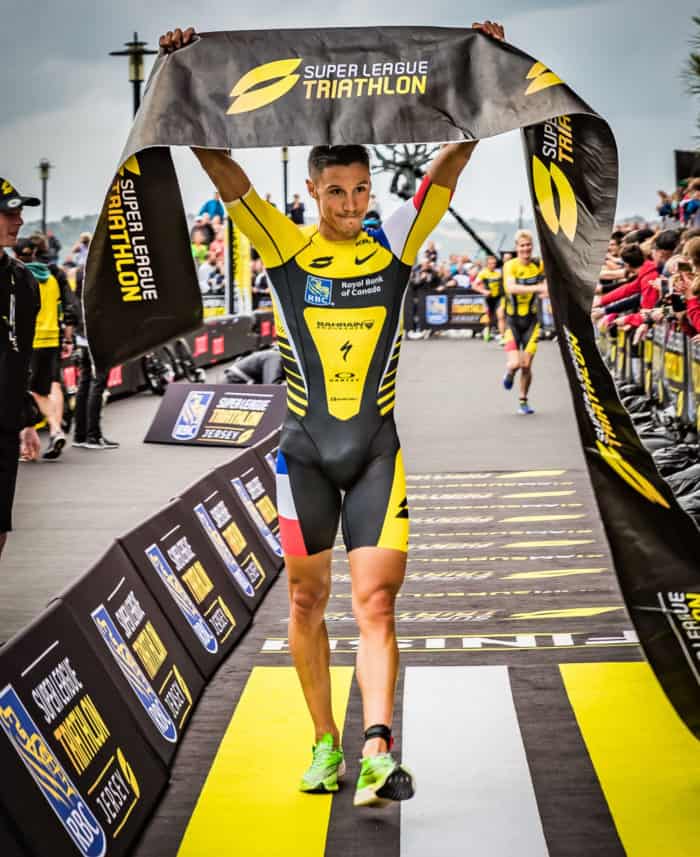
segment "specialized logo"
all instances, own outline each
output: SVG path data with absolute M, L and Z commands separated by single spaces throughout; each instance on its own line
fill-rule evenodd
M 530 95 L 556 85 L 564 83 L 561 78 L 549 69 L 542 63 L 538 61 L 529 69 L 526 79 L 531 81 L 525 93 L 526 96 Z
M 172 432 L 172 437 L 177 440 L 185 441 L 192 440 L 197 437 L 206 416 L 208 407 L 214 396 L 214 391 L 190 391 L 183 404 Z
M 204 505 L 200 503 L 193 510 L 205 532 L 216 549 L 231 575 L 244 594 L 251 598 L 256 594 L 249 580 L 235 559 L 231 551 L 210 516 Z
M 326 306 L 331 305 L 333 280 L 321 278 L 308 274 L 307 279 L 304 299 L 306 303 L 318 306 Z
M 343 362 L 347 361 L 348 355 L 353 346 L 347 339 L 339 349 L 343 355 Z
M 550 163 L 548 168 L 538 156 L 533 154 L 532 159 L 532 173 L 534 192 L 539 204 L 541 216 L 552 233 L 556 235 L 561 230 L 572 243 L 576 235 L 577 223 L 577 203 L 575 193 L 565 174 L 554 162 Z M 557 192 L 559 203 L 559 214 L 555 206 L 553 185 Z
M 363 258 L 355 257 L 355 265 L 362 265 L 375 255 L 379 250 L 374 250 L 373 252 Z
M 349 371 L 337 371 L 332 378 L 333 381 L 340 382 L 348 382 L 355 381 L 357 377 L 356 373 Z
M 218 642 L 204 619 L 168 563 L 160 549 L 155 543 L 144 550 L 147 557 L 165 585 L 180 611 L 185 618 L 205 650 L 210 654 L 216 654 L 218 650 Z
M 399 505 L 399 510 L 395 518 L 409 518 L 408 504 L 407 499 L 405 496 Z
M 278 60 L 255 67 L 242 76 L 230 92 L 230 96 L 233 100 L 226 114 L 233 115 L 253 111 L 270 104 L 285 95 L 293 88 L 300 78 L 300 74 L 295 73 L 302 61 L 301 57 L 289 59 Z
M 319 269 L 327 267 L 331 265 L 333 261 L 334 257 L 332 256 L 322 256 L 314 259 L 309 263 L 309 267 L 316 269 Z
M 62 824 L 78 850 L 85 857 L 103 857 L 107 849 L 107 840 L 101 825 L 72 782 L 44 738 L 13 687 L 8 683 L 0 693 L 0 725 L 49 805 Z
M 177 740 L 177 728 L 150 683 L 139 666 L 104 605 L 100 606 L 91 612 L 91 616 L 111 654 L 145 710 L 165 740 L 174 744 Z

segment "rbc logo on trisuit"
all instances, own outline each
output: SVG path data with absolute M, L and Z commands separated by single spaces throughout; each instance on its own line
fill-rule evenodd
M 191 391 L 183 404 L 172 432 L 172 437 L 177 440 L 185 441 L 192 440 L 196 438 L 207 413 L 207 409 L 214 395 L 213 391 Z
M 326 306 L 331 304 L 332 292 L 332 280 L 308 275 L 307 277 L 305 295 L 304 299 L 306 303 L 318 306 Z

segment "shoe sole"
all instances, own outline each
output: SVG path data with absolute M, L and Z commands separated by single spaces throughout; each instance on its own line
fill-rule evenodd
M 58 438 L 54 443 L 51 449 L 48 450 L 43 454 L 42 459 L 51 461 L 55 460 L 61 455 L 62 451 L 65 446 L 66 442 L 64 438 Z
M 361 807 L 383 807 L 395 802 L 411 799 L 415 793 L 415 781 L 411 773 L 399 765 L 389 775 L 383 783 L 374 786 L 370 786 L 356 792 L 353 802 L 354 806 Z
M 316 786 L 312 788 L 300 788 L 300 791 L 307 794 L 321 794 L 337 792 L 339 787 L 339 782 L 346 773 L 346 765 L 344 760 L 338 767 L 336 772 L 326 778 Z

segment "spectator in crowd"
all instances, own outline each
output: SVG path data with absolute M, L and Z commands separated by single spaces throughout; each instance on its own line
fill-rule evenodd
M 272 200 L 271 193 L 266 193 L 265 196 L 265 201 L 271 205 L 275 207 L 276 207 L 276 203 Z
M 438 259 L 438 252 L 434 241 L 428 241 L 425 248 L 424 253 L 424 258 L 432 263 L 437 263 Z
M 696 228 L 700 227 L 700 178 L 696 178 L 689 183 L 686 195 L 681 202 L 681 222 L 690 228 Z
M 252 288 L 252 294 L 253 310 L 268 308 L 272 305 L 271 292 L 271 283 L 264 267 L 260 264 L 260 269 L 254 280 Z
M 213 197 L 205 202 L 201 207 L 198 213 L 199 217 L 206 214 L 211 221 L 217 216 L 223 221 L 225 217 L 225 210 L 218 191 L 214 191 Z
M 668 219 L 672 219 L 675 217 L 670 195 L 662 190 L 658 190 L 657 194 L 659 198 L 659 202 L 656 207 L 656 209 L 664 224 L 665 224 Z
M 208 254 L 208 247 L 204 240 L 204 235 L 201 229 L 194 227 L 192 231 L 191 244 L 191 248 L 193 257 L 198 268 L 206 259 Z
M 300 225 L 304 225 L 305 219 L 305 207 L 298 194 L 294 193 L 292 202 L 287 204 L 287 214 L 294 223 Z
M 46 261 L 50 264 L 56 265 L 58 262 L 60 251 L 62 246 L 59 240 L 52 231 L 49 230 L 46 237 L 47 241 L 48 257 Z
M 111 450 L 119 447 L 119 443 L 108 439 L 103 435 L 101 418 L 105 392 L 110 370 L 98 370 L 94 368 L 90 356 L 84 328 L 81 297 L 84 280 L 84 268 L 79 268 L 76 273 L 76 294 L 79 300 L 75 332 L 75 341 L 77 353 L 77 364 L 80 374 L 76 396 L 72 447 L 93 450 Z
M 209 247 L 210 251 L 214 251 L 216 258 L 223 258 L 225 254 L 225 225 L 222 223 L 213 223 L 212 224 L 214 228 L 215 234 L 214 240 L 210 243 Z
M 88 232 L 82 232 L 78 241 L 73 247 L 71 253 L 73 262 L 77 266 L 84 266 L 86 262 L 92 235 Z
M 8 180 L 0 179 L 0 400 L 3 404 L 0 408 L 0 556 L 12 526 L 12 510 L 19 456 L 34 458 L 40 453 L 40 441 L 32 423 L 37 421 L 36 409 L 29 391 L 28 380 L 35 329 L 35 320 L 40 308 L 38 285 L 24 265 L 7 254 L 4 248 L 14 246 L 22 224 L 22 206 L 39 206 L 39 199 L 20 195 Z
M 209 294 L 212 290 L 212 280 L 217 271 L 217 257 L 216 250 L 210 247 L 206 259 L 200 265 L 197 271 L 197 275 L 201 294 Z
M 194 228 L 199 229 L 202 234 L 203 243 L 208 247 L 215 238 L 215 231 L 213 226 L 209 219 L 209 215 L 205 213 L 205 214 L 199 216 L 195 219 Z
M 47 265 L 35 259 L 35 245 L 31 239 L 20 239 L 15 249 L 17 258 L 24 262 L 39 285 L 41 308 L 37 318 L 31 365 L 31 377 L 30 388 L 41 413 L 46 420 L 49 431 L 49 444 L 42 457 L 46 460 L 52 461 L 59 458 L 65 445 L 65 437 L 62 427 L 64 401 L 60 378 L 60 358 L 69 356 L 73 346 L 73 328 L 76 322 L 74 299 L 65 279 L 59 282 L 50 271 Z
M 679 264 L 677 274 L 679 284 L 683 290 L 687 305 L 687 321 L 690 335 L 696 336 L 700 334 L 700 237 L 693 237 L 683 245 L 683 264 Z

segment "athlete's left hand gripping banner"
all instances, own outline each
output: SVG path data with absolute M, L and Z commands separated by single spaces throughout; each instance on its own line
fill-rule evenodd
M 167 148 L 172 145 L 229 148 L 322 144 L 439 142 L 486 138 L 518 128 L 523 129 L 525 158 L 558 337 L 571 388 L 582 443 L 625 600 L 645 652 L 665 692 L 688 727 L 700 738 L 700 532 L 681 509 L 637 436 L 596 347 L 590 320 L 591 299 L 614 220 L 618 174 L 616 146 L 609 126 L 547 67 L 515 48 L 468 29 L 386 28 L 277 31 L 206 34 L 190 46 L 158 60 L 99 222 L 87 269 L 86 308 L 89 337 L 97 365 L 104 367 L 134 356 L 197 323 L 199 302 L 184 217 Z

